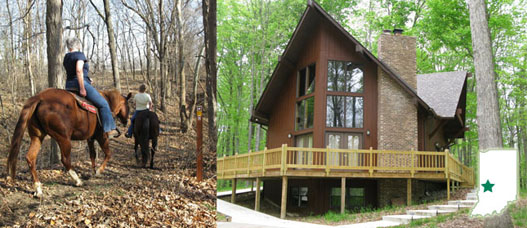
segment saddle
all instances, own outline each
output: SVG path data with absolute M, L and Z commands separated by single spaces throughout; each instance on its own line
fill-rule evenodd
M 94 106 L 92 102 L 83 97 L 82 98 L 79 94 L 79 90 L 75 88 L 70 88 L 66 90 L 73 95 L 76 100 L 76 102 L 80 108 L 92 113 L 97 114 L 98 114 L 98 108 Z

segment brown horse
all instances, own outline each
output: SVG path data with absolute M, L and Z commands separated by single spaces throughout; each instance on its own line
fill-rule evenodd
M 31 142 L 26 158 L 28 164 L 32 175 L 36 192 L 36 196 L 41 197 L 42 193 L 41 184 L 37 176 L 36 167 L 36 159 L 43 140 L 47 134 L 58 142 L 61 152 L 61 160 L 67 171 L 76 182 L 76 186 L 81 186 L 82 182 L 72 168 L 70 159 L 71 145 L 71 140 L 87 140 L 89 148 L 92 167 L 97 176 L 104 170 L 107 163 L 111 156 L 111 152 L 109 148 L 109 143 L 108 134 L 104 133 L 102 127 L 98 123 L 96 115 L 80 108 L 77 104 L 75 98 L 68 92 L 64 90 L 50 88 L 43 91 L 27 100 L 22 109 L 12 138 L 7 165 L 7 173 L 8 177 L 14 180 L 16 172 L 16 167 L 17 159 L 20 147 L 20 142 L 27 126 Z M 114 90 L 100 92 L 103 97 L 107 100 L 113 115 L 126 125 L 129 113 L 128 100 L 131 96 L 130 92 L 127 97 L 122 96 L 118 91 Z M 98 142 L 105 154 L 104 160 L 101 166 L 96 171 L 95 166 L 96 151 L 94 145 L 94 139 Z

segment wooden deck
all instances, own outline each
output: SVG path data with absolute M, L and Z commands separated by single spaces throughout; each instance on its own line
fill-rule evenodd
M 285 143 L 281 148 L 277 148 L 239 155 L 217 158 L 217 179 L 233 179 L 231 199 L 232 204 L 236 199 L 236 185 L 237 179 L 256 179 L 255 211 L 259 211 L 260 205 L 260 185 L 262 178 L 282 178 L 281 206 L 280 218 L 285 218 L 287 205 L 288 183 L 288 177 L 302 177 L 341 178 L 341 213 L 345 213 L 346 178 L 402 178 L 407 179 L 407 204 L 412 205 L 412 179 L 444 181 L 447 185 L 447 199 L 450 200 L 451 183 L 458 183 L 463 186 L 474 187 L 474 170 L 464 165 L 447 151 L 441 152 L 371 150 L 354 150 L 319 148 L 308 148 L 288 147 Z
M 465 186 L 474 186 L 474 170 L 464 165 L 447 151 L 443 152 L 401 151 L 375 150 L 354 150 L 319 148 L 307 148 L 289 147 L 284 144 L 281 148 L 267 149 L 261 151 L 219 158 L 217 160 L 217 179 L 245 179 L 281 177 L 285 176 L 294 177 L 325 177 L 366 178 L 413 178 L 426 180 L 455 181 Z

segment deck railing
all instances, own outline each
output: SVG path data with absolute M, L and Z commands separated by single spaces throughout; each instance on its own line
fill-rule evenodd
M 367 150 L 357 150 L 322 148 L 311 148 L 289 147 L 285 143 L 282 147 L 255 152 L 251 152 L 244 154 L 219 158 L 217 160 L 217 173 L 219 179 L 232 178 L 242 174 L 248 177 L 259 176 L 266 176 L 266 172 L 279 172 L 279 175 L 287 175 L 289 170 L 322 171 L 328 175 L 335 172 L 360 172 L 369 173 L 370 177 L 373 173 L 403 173 L 408 174 L 412 177 L 417 173 L 429 172 L 430 173 L 444 173 L 444 179 L 448 178 L 471 185 L 474 183 L 474 174 L 473 169 L 464 165 L 447 151 L 441 152 L 375 150 L 371 149 Z

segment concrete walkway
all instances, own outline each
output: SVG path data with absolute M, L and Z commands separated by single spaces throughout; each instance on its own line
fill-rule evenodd
M 315 228 L 328 227 L 324 226 L 315 224 L 300 222 L 293 221 L 281 219 L 237 205 L 218 199 L 217 202 L 217 210 L 223 214 L 230 216 L 232 218 L 231 223 L 235 224 L 218 223 L 218 227 L 280 227 L 287 228 L 292 227 L 311 228 Z

